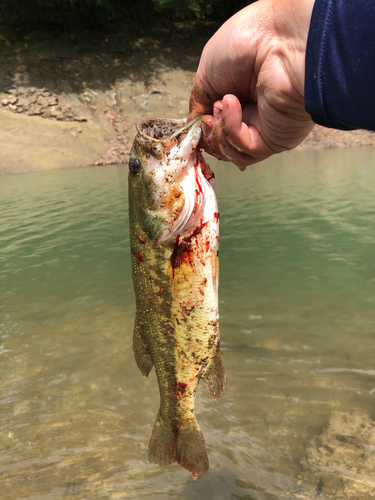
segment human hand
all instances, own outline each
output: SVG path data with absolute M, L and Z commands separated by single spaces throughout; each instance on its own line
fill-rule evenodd
M 308 31 L 314 0 L 259 0 L 232 16 L 217 32 L 204 47 L 191 95 L 189 121 L 202 113 L 203 148 L 217 158 L 235 163 L 241 170 L 276 153 L 294 148 L 307 136 L 314 124 L 304 107 L 304 85 L 305 55 Z

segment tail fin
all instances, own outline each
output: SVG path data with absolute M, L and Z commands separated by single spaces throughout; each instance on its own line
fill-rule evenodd
M 209 464 L 203 435 L 197 421 L 185 426 L 166 426 L 160 420 L 158 415 L 149 444 L 148 457 L 150 463 L 155 463 L 161 465 L 167 465 L 176 462 L 194 474 L 202 474 L 208 472 Z
M 209 468 L 209 463 L 203 435 L 198 423 L 196 421 L 186 429 L 182 427 L 179 431 L 177 437 L 177 462 L 182 466 L 194 474 L 203 474 L 207 472 Z

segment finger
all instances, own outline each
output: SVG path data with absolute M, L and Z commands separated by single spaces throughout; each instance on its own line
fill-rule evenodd
M 214 117 L 207 115 L 202 118 L 202 131 L 203 131 L 201 144 L 203 149 L 208 153 L 221 160 L 232 162 L 240 168 L 240 170 L 245 170 L 246 166 L 256 163 L 265 159 L 274 153 L 270 150 L 267 150 L 264 156 L 255 157 L 250 154 L 244 153 L 233 147 L 228 141 L 223 129 L 222 122 L 222 101 L 217 101 L 214 106 Z M 242 115 L 240 107 L 240 115 Z
M 216 147 L 212 133 L 213 121 L 213 116 L 209 115 L 206 115 L 202 117 L 201 127 L 202 125 L 202 131 L 201 146 L 206 152 L 220 160 L 223 159 L 220 153 Z
M 230 161 L 236 165 L 242 170 L 243 170 L 250 164 L 254 162 L 254 159 L 248 155 L 238 151 L 232 147 L 232 145 L 228 142 L 223 130 L 222 123 L 222 112 L 216 102 L 214 108 L 214 116 L 212 130 L 212 135 L 213 139 L 211 147 L 220 153 L 218 157 L 226 161 Z
M 257 103 L 253 102 L 247 103 L 242 111 L 240 101 L 233 95 L 225 95 L 222 101 L 222 125 L 224 134 L 228 142 L 234 150 L 249 155 L 254 158 L 266 158 L 275 153 L 265 141 L 261 133 L 261 126 L 259 118 Z
M 204 78 L 198 73 L 197 73 L 195 77 L 191 94 L 189 104 L 189 112 L 188 121 L 200 115 L 211 114 L 213 109 L 213 105 L 216 100 L 220 98 L 220 97 L 212 88 L 210 84 L 206 82 Z

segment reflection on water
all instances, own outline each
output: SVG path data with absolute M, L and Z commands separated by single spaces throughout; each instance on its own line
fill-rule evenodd
M 240 173 L 233 167 L 209 160 L 217 175 L 217 192 L 221 215 L 220 323 L 227 374 L 227 389 L 219 402 L 213 403 L 203 385 L 198 394 L 197 415 L 206 439 L 211 471 L 194 482 L 188 472 L 176 465 L 163 467 L 147 464 L 147 447 L 159 401 L 155 374 L 144 380 L 133 360 L 131 342 L 134 307 L 130 267 L 127 219 L 127 167 L 97 168 L 4 176 L 0 180 L 0 486 L 3 499 L 53 500 L 68 497 L 84 499 L 223 499 L 336 498 L 326 479 L 318 484 L 306 461 L 306 449 L 324 429 L 334 411 L 357 412 L 374 416 L 375 385 L 374 356 L 375 304 L 375 168 L 372 149 L 288 153 Z

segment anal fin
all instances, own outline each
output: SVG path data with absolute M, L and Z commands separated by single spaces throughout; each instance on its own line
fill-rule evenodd
M 225 371 L 223 359 L 221 345 L 219 341 L 216 352 L 214 356 L 211 360 L 209 364 L 205 373 L 202 378 L 206 384 L 213 400 L 218 400 L 224 391 L 225 385 Z
M 147 343 L 146 343 L 142 334 L 141 327 L 139 324 L 137 314 L 135 320 L 133 336 L 133 345 L 134 355 L 136 363 L 142 374 L 146 377 L 148 376 L 153 366 L 153 364 Z

